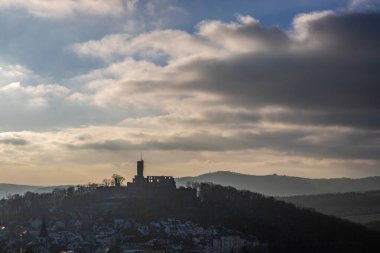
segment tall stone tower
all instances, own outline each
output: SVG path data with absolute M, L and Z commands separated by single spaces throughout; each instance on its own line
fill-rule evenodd
M 142 160 L 138 161 L 137 162 L 137 178 L 139 178 L 143 179 L 144 177 L 144 161 Z
M 142 158 L 142 154 L 141 153 L 141 157 L 140 161 L 137 161 L 137 173 L 135 178 L 136 180 L 136 182 L 141 183 L 144 181 L 144 162 Z

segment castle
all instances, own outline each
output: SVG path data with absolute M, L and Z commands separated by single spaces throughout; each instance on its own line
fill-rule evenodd
M 171 176 L 150 176 L 144 177 L 144 162 L 142 158 L 141 157 L 140 161 L 137 161 L 137 172 L 134 178 L 133 177 L 133 182 L 128 182 L 126 186 L 130 189 L 151 189 L 153 188 L 158 189 L 156 188 L 165 189 L 174 189 L 176 188 L 176 184 L 174 178 Z

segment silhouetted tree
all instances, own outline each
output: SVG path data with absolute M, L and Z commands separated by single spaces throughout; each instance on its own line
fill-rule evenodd
M 112 175 L 113 185 L 116 187 L 120 187 L 124 181 L 126 179 L 120 175 L 116 174 L 114 174 Z
M 112 185 L 112 179 L 103 179 L 102 182 L 105 187 L 108 187 Z

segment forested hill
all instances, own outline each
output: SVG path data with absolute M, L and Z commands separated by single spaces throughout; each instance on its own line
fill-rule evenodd
M 210 182 L 226 186 L 231 186 L 243 190 L 249 190 L 271 196 L 286 196 L 299 195 L 346 192 L 356 192 L 380 190 L 380 177 L 372 177 L 356 179 L 343 178 L 321 179 L 313 179 L 297 177 L 274 175 L 259 176 L 242 174 L 230 172 L 221 171 L 219 172 L 209 173 L 194 177 L 184 177 L 176 179 L 177 185 L 181 185 L 185 186 L 187 182 Z
M 310 195 L 306 195 L 277 198 L 288 202 L 300 207 L 312 208 L 319 212 L 326 214 L 333 215 L 368 225 L 380 224 L 380 191 L 369 191 L 371 192 L 330 194 Z M 380 230 L 380 225 L 376 228 Z
M 202 202 L 202 217 L 210 224 L 220 224 L 237 228 L 247 233 L 253 232 L 265 240 L 267 240 L 272 244 L 271 252 L 281 253 L 282 252 L 343 252 L 347 253 L 352 252 L 380 252 L 380 245 L 375 241 L 380 239 L 380 234 L 369 230 L 358 224 L 353 223 L 331 216 L 324 215 L 309 209 L 298 208 L 291 204 L 258 194 L 247 191 L 238 191 L 231 187 L 224 187 L 217 185 L 203 184 L 201 188 L 200 195 Z
M 186 192 L 193 189 L 183 189 L 168 191 L 163 194 L 156 192 L 153 197 L 129 196 L 125 198 L 114 198 L 115 187 L 105 188 L 90 188 L 82 187 L 66 189 L 44 194 L 30 193 L 0 201 L 0 223 L 5 226 L 19 224 L 21 225 L 31 219 L 43 216 L 51 223 L 76 215 L 82 217 L 83 227 L 88 228 L 94 226 L 93 222 L 100 219 L 107 220 L 112 224 L 115 218 L 151 221 L 170 218 L 177 218 L 183 220 L 190 220 L 205 226 L 221 226 L 237 230 L 246 235 L 256 235 L 260 242 L 267 243 L 268 247 L 266 253 L 283 253 L 287 252 L 298 253 L 304 252 L 313 253 L 358 252 L 362 253 L 371 252 L 375 253 L 380 252 L 380 233 L 370 230 L 359 224 L 352 223 L 332 216 L 328 216 L 311 210 L 298 208 L 291 204 L 248 191 L 239 191 L 231 187 L 209 184 L 201 184 L 197 186 L 198 192 L 198 197 L 186 198 Z M 115 208 L 109 209 L 110 200 Z M 55 209 L 55 213 L 48 212 Z M 101 208 L 106 204 L 107 208 Z M 116 191 L 119 195 L 121 191 Z

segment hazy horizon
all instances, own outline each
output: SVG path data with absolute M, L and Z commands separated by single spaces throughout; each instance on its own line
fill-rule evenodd
M 129 182 L 135 173 L 135 166 L 142 150 L 146 166 L 146 175 L 194 176 L 216 171 L 227 171 L 255 175 L 285 175 L 312 178 L 360 178 L 380 175 L 380 21 L 380 0 L 318 1 L 233 1 L 221 0 L 199 1 L 159 0 L 41 1 L 1 0 L 0 5 L 0 177 L 0 182 L 43 186 L 99 182 L 115 173 L 122 174 Z
M 205 175 L 219 173 L 235 173 L 243 175 L 262 177 L 271 176 L 280 176 L 301 178 L 310 179 L 362 179 L 374 177 L 380 177 L 378 176 L 356 177 L 305 177 L 297 175 L 275 174 L 277 173 L 267 174 L 251 174 L 232 171 L 217 170 L 215 171 L 211 171 L 200 174 L 189 176 L 180 176 L 178 177 L 174 176 L 175 179 L 179 179 L 191 177 L 195 177 L 194 178 Z M 75 182 L 72 180 L 65 183 L 57 184 L 31 184 L 16 182 L 0 182 L 0 184 L 22 185 L 29 186 L 43 187 L 72 185 L 70 186 L 81 185 L 91 183 L 102 184 L 102 178 L 98 181 L 88 181 L 84 180 L 80 182 Z M 133 172 L 133 176 L 125 178 L 124 186 L 128 182 L 132 182 L 134 176 L 135 176 L 136 172 Z M 121 171 L 119 171 L 114 173 L 119 173 L 122 175 L 126 175 Z M 145 176 L 155 175 L 154 173 L 150 173 Z M 105 178 L 110 178 L 111 174 L 105 176 Z

